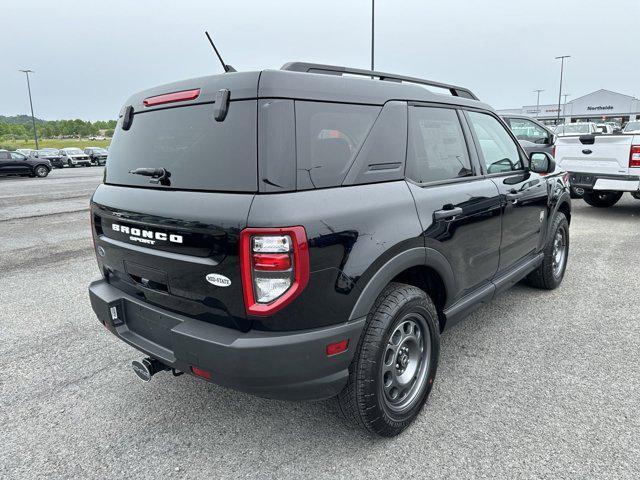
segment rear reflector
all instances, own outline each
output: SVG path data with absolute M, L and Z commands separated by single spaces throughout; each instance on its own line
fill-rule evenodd
M 174 92 L 146 98 L 143 102 L 146 107 L 169 103 L 193 100 L 199 97 L 200 89 L 196 89 Z
M 210 380 L 211 380 L 212 376 L 210 372 L 207 371 L 194 366 L 191 366 L 191 370 L 194 375 Z
M 630 156 L 629 161 L 629 167 L 631 168 L 635 168 L 640 167 L 640 145 L 632 145 L 631 148 Z
M 350 340 L 346 339 L 341 341 L 330 344 L 326 346 L 326 352 L 327 356 L 332 356 L 343 352 L 347 350 L 349 341 Z

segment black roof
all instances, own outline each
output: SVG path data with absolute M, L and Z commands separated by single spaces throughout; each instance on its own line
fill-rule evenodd
M 247 72 L 232 72 L 180 81 L 155 87 L 132 95 L 125 104 L 133 106 L 136 112 L 164 107 L 144 107 L 143 100 L 147 97 L 184 90 L 200 88 L 200 96 L 190 103 L 213 102 L 219 89 L 230 89 L 230 100 L 265 98 L 281 98 L 381 105 L 391 100 L 443 103 L 447 104 L 478 107 L 491 110 L 489 106 L 478 101 L 476 97 L 469 89 L 424 79 L 380 72 L 327 65 L 298 62 L 285 64 L 282 69 Z M 428 88 L 435 88 L 445 93 L 436 93 Z

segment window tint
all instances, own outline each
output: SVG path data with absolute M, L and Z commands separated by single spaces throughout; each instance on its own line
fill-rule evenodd
M 184 107 L 160 109 L 135 114 L 130 130 L 123 130 L 119 121 L 109 152 L 109 165 L 106 175 L 106 183 L 131 186 L 156 187 L 147 176 L 129 174 L 130 170 L 143 167 L 150 168 L 165 168 L 170 174 L 170 185 L 163 188 L 221 191 L 239 191 L 252 192 L 257 190 L 257 149 L 256 100 L 230 102 L 227 118 L 221 122 L 215 121 L 213 104 L 206 104 Z
M 0 151 L 0 160 L 6 160 L 10 159 L 10 153 L 8 152 L 4 152 Z
M 473 175 L 469 156 L 462 129 L 456 111 L 452 109 L 424 107 L 412 107 L 409 111 L 409 140 L 406 171 L 407 177 L 419 183 L 452 179 Z
M 523 166 L 517 145 L 500 122 L 492 116 L 487 114 L 474 112 L 468 112 L 471 124 L 478 139 L 480 148 L 483 155 L 488 174 L 517 170 L 521 170 Z
M 533 122 L 525 119 L 510 118 L 509 122 L 511 129 L 518 140 L 525 140 L 533 143 L 544 144 L 549 143 L 549 135 L 547 131 Z
M 23 155 L 19 153 L 13 152 L 11 152 L 11 158 L 14 160 L 26 160 L 26 156 Z
M 299 190 L 337 186 L 341 184 L 353 160 L 360 148 L 382 107 L 298 101 L 295 105 L 296 125 L 297 179 L 297 186 Z

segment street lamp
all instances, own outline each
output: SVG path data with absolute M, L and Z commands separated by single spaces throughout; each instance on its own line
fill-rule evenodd
M 371 70 L 373 71 L 375 70 L 374 65 L 374 31 L 375 23 L 375 0 L 372 0 L 371 11 Z
M 572 56 L 568 55 L 563 55 L 565 56 L 559 56 L 554 58 L 557 59 L 561 59 L 560 85 L 559 88 L 558 106 L 557 117 L 557 122 L 559 125 L 560 121 L 560 109 L 561 105 L 562 89 L 563 76 L 564 60 L 565 58 L 569 58 Z
M 544 89 L 537 89 L 532 92 L 537 93 L 537 97 L 536 112 L 536 118 L 538 118 L 539 112 L 539 107 L 540 93 L 544 91 Z
M 30 103 L 32 122 L 34 133 L 35 144 L 36 150 L 39 150 L 38 138 L 37 133 L 35 119 L 34 115 L 32 99 L 30 87 L 29 74 L 31 73 L 35 73 L 34 71 L 27 69 L 18 71 L 25 73 L 27 81 L 28 90 Z

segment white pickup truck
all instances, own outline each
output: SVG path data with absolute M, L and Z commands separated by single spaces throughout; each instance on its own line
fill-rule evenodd
M 640 200 L 640 135 L 629 134 L 611 135 L 587 134 L 589 135 L 559 137 L 556 142 L 554 155 L 558 166 L 569 173 L 570 183 L 573 192 L 583 190 L 585 202 L 595 207 L 610 207 L 619 201 L 624 192 L 630 192 L 635 198 Z

